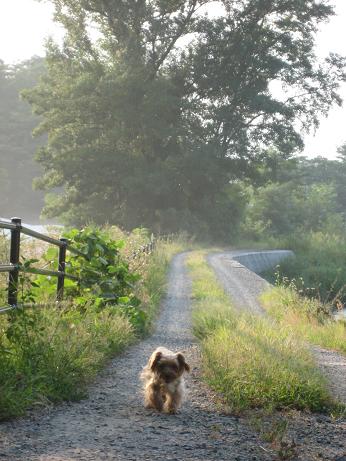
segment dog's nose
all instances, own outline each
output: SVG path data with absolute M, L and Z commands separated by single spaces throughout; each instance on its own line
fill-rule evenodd
M 172 381 L 176 379 L 176 377 L 174 373 L 167 373 L 164 375 L 164 379 L 167 381 Z

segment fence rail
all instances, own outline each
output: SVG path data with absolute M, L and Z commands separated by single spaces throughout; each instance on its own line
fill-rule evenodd
M 66 273 L 66 255 L 68 251 L 88 259 L 85 254 L 71 245 L 67 239 L 62 238 L 58 240 L 40 233 L 22 225 L 21 218 L 12 218 L 10 222 L 0 220 L 0 229 L 10 230 L 11 234 L 10 243 L 10 264 L 0 264 L 0 273 L 6 272 L 9 274 L 8 283 L 8 306 L 0 308 L 0 315 L 19 307 L 18 300 L 18 289 L 19 273 L 22 272 L 57 277 L 57 301 L 63 300 L 65 278 L 73 280 L 80 280 L 76 276 Z M 23 267 L 20 262 L 20 252 L 21 234 L 29 236 L 33 238 L 59 247 L 58 264 L 58 270 L 55 271 L 51 270 L 29 267 Z M 152 235 L 149 243 L 142 246 L 132 254 L 132 258 L 136 258 L 141 253 L 150 253 L 154 250 L 155 242 Z
M 4 264 L 0 265 L 0 272 L 9 272 L 8 287 L 8 307 L 0 308 L 0 314 L 14 309 L 18 307 L 18 289 L 19 273 L 24 272 L 49 276 L 57 277 L 57 300 L 61 301 L 63 298 L 65 278 L 76 280 L 79 278 L 71 274 L 67 274 L 65 270 L 66 264 L 66 252 L 68 251 L 86 258 L 86 255 L 77 249 L 70 245 L 67 239 L 55 239 L 40 233 L 22 225 L 21 218 L 12 218 L 10 222 L 0 221 L 0 229 L 10 230 L 11 234 L 10 239 L 10 264 Z M 21 234 L 26 235 L 38 240 L 57 246 L 59 248 L 58 267 L 58 271 L 35 268 L 24 268 L 20 262 L 20 252 Z

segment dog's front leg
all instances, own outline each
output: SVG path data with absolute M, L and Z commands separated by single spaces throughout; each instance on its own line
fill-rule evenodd
M 159 411 L 162 411 L 163 407 L 163 400 L 162 398 L 160 385 L 155 383 L 152 383 L 147 386 L 145 394 L 145 404 L 146 408 L 153 408 Z
M 167 394 L 166 405 L 166 412 L 171 414 L 175 414 L 180 406 L 182 398 L 181 393 L 182 392 L 177 391 L 176 392 Z

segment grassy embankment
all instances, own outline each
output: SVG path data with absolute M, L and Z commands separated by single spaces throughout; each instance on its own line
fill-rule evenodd
M 301 290 L 305 294 L 318 299 L 324 304 L 337 304 L 337 302 L 346 303 L 346 239 L 345 235 L 341 235 L 318 232 L 311 232 L 310 234 L 304 235 L 294 235 L 286 238 L 281 241 L 277 241 L 276 248 L 280 247 L 292 250 L 296 256 L 295 258 L 290 258 L 281 262 L 279 268 L 279 282 L 289 282 L 293 280 L 298 290 Z M 272 273 L 272 282 L 277 281 L 277 274 Z
M 293 408 L 323 412 L 337 409 L 328 392 L 325 381 L 317 369 L 308 348 L 298 335 L 294 334 L 291 327 L 274 319 L 260 317 L 236 311 L 205 261 L 203 252 L 195 252 L 187 259 L 193 281 L 194 310 L 193 314 L 194 332 L 201 341 L 202 345 L 203 367 L 206 380 L 213 388 L 221 393 L 232 410 L 238 411 L 250 408 L 263 408 L 270 409 Z
M 311 299 L 305 296 L 301 296 L 294 288 L 290 287 L 278 286 L 267 292 L 262 295 L 261 300 L 263 306 L 268 313 L 281 325 L 292 328 L 297 336 L 313 344 L 329 349 L 335 350 L 346 355 L 346 320 L 334 320 L 328 312 L 325 306 L 317 299 Z
M 279 283 L 285 279 L 289 281 L 294 280 L 296 286 L 298 290 L 302 290 L 308 295 L 316 298 L 325 304 L 340 301 L 346 303 L 346 237 L 344 233 L 311 232 L 309 233 L 299 233 L 287 236 L 276 237 L 269 237 L 255 241 L 239 241 L 236 248 L 271 249 L 285 249 L 292 250 L 296 256 L 295 258 L 290 258 L 281 262 L 279 268 Z M 277 271 L 269 271 L 265 274 L 273 283 L 277 281 Z
M 93 304 L 92 298 L 82 309 L 71 300 L 58 307 L 52 298 L 47 299 L 46 307 L 17 311 L 13 315 L 0 315 L 0 420 L 24 414 L 27 409 L 47 405 L 64 400 L 77 400 L 86 395 L 87 386 L 109 359 L 133 342 L 142 334 L 149 331 L 165 289 L 167 268 L 172 255 L 182 249 L 185 244 L 182 238 L 169 242 L 159 241 L 153 254 L 149 256 L 142 255 L 133 261 L 129 257 L 142 241 L 142 237 L 136 233 L 128 236 L 122 257 L 129 262 L 130 270 L 140 273 L 142 277 L 135 289 L 135 294 L 141 301 L 140 308 L 146 313 L 144 329 L 138 329 L 125 314 L 113 306 L 100 308 Z M 33 248 L 30 241 L 29 256 L 38 257 L 42 248 Z M 111 229 L 109 233 L 119 239 L 119 231 Z
M 312 233 L 307 236 L 292 237 L 288 239 L 285 246 L 293 250 L 296 256 L 283 261 L 277 269 L 271 273 L 271 280 L 277 285 L 274 289 L 269 291 L 262 296 L 261 301 L 263 306 L 272 317 L 278 322 L 294 329 L 295 333 L 308 342 L 346 354 L 346 320 L 335 321 L 332 316 L 332 308 L 342 307 L 346 301 L 346 239 L 342 236 L 319 233 Z

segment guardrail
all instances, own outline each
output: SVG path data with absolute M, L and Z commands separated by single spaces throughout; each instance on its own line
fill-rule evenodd
M 150 254 L 153 251 L 155 247 L 155 240 L 152 233 L 150 242 L 144 245 L 140 246 L 137 250 L 132 253 L 131 258 L 134 259 L 136 258 L 142 253 Z
M 67 239 L 62 238 L 58 240 L 45 235 L 23 226 L 20 218 L 12 218 L 10 222 L 0 221 L 0 229 L 5 229 L 10 230 L 11 234 L 10 241 L 10 263 L 0 265 L 0 272 L 9 272 L 8 287 L 8 307 L 0 308 L 0 314 L 14 309 L 18 307 L 18 286 L 19 274 L 22 270 L 27 273 L 39 274 L 49 276 L 57 277 L 57 300 L 60 301 L 63 299 L 65 277 L 72 280 L 78 280 L 78 277 L 71 274 L 67 274 L 65 270 L 66 262 L 66 254 L 67 250 L 72 253 L 77 254 L 87 259 L 86 255 L 77 249 L 70 245 Z M 35 268 L 23 268 L 20 262 L 20 250 L 21 234 L 23 234 L 59 247 L 58 266 L 58 271 Z
M 67 251 L 78 255 L 88 259 L 87 255 L 72 246 L 67 239 L 61 238 L 58 240 L 35 231 L 22 225 L 21 218 L 11 218 L 11 222 L 0 221 L 0 229 L 10 230 L 11 234 L 10 243 L 10 264 L 0 264 L 0 273 L 5 272 L 9 273 L 8 288 L 8 302 L 9 306 L 0 308 L 0 314 L 10 311 L 18 307 L 18 289 L 19 273 L 22 271 L 28 273 L 57 277 L 57 301 L 63 300 L 65 278 L 73 280 L 79 280 L 79 278 L 71 274 L 66 273 L 66 255 Z M 20 262 L 20 250 L 21 234 L 23 234 L 59 247 L 58 264 L 58 269 L 57 271 L 28 267 L 24 268 Z M 156 242 L 152 233 L 149 243 L 142 246 L 131 255 L 133 259 L 137 258 L 141 253 L 149 254 L 154 250 Z

